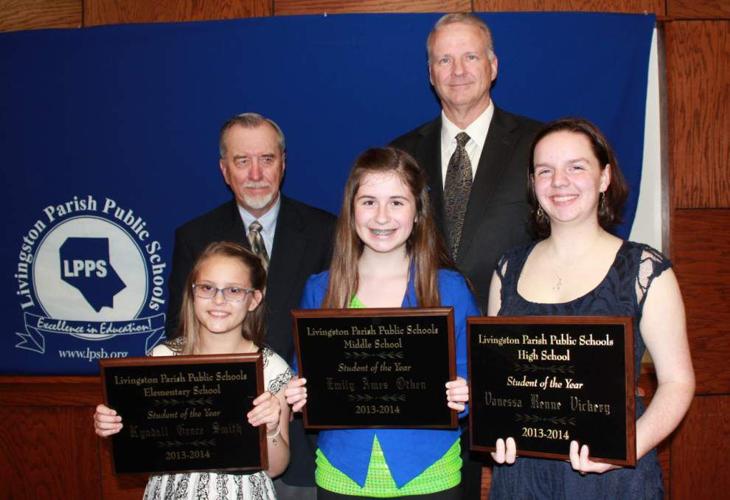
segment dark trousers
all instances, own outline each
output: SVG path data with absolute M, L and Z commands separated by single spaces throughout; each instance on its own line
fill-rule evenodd
M 416 495 L 401 497 L 410 500 L 458 500 L 462 498 L 460 485 L 446 490 L 430 494 L 420 495 Z M 365 499 L 372 497 L 365 497 L 339 494 L 317 487 L 317 500 L 342 500 Z
M 471 459 L 469 448 L 469 436 L 468 427 L 462 427 L 461 443 L 461 457 L 463 461 L 462 470 L 462 480 L 461 484 L 462 490 L 462 494 L 461 498 L 465 500 L 479 500 L 481 497 L 481 483 L 483 462 Z

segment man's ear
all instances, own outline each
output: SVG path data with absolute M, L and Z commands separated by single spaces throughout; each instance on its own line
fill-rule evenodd
M 228 172 L 225 161 L 222 157 L 220 160 L 219 158 L 219 167 L 224 178 L 225 184 L 230 185 L 228 177 Z

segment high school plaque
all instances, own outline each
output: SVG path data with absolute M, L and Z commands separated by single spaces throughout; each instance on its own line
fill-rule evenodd
M 303 410 L 304 425 L 308 428 L 360 428 L 364 427 L 415 428 L 456 428 L 457 413 L 447 408 L 444 383 L 456 377 L 452 308 L 404 309 L 390 308 L 385 309 L 292 310 L 299 375 L 307 379 L 307 402 Z
M 519 455 L 563 459 L 568 459 L 570 442 L 574 440 L 589 446 L 591 459 L 624 466 L 634 466 L 636 462 L 634 399 L 634 372 L 632 318 L 626 317 L 530 316 L 526 317 L 489 317 L 469 318 L 470 447 L 477 451 L 494 451 L 497 438 L 514 437 Z
M 265 431 L 265 426 L 255 428 L 248 424 L 245 416 L 253 407 L 252 401 L 264 390 L 262 358 L 260 354 L 232 354 L 228 355 L 145 357 L 110 360 L 101 360 L 101 372 L 106 404 L 122 417 L 123 429 L 112 437 L 114 466 L 117 473 L 163 472 L 177 472 L 199 470 L 244 471 L 264 470 L 268 467 Z

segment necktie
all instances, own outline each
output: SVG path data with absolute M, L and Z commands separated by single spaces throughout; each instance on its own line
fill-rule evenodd
M 269 259 L 262 235 L 261 236 L 262 225 L 256 220 L 249 225 L 248 232 L 248 239 L 250 243 L 252 251 L 261 258 L 265 268 L 268 268 Z
M 446 217 L 447 241 L 452 257 L 456 259 L 459 247 L 467 204 L 472 183 L 472 175 L 471 162 L 464 147 L 470 138 L 465 132 L 461 132 L 456 136 L 457 146 L 448 163 L 444 189 L 444 208 Z

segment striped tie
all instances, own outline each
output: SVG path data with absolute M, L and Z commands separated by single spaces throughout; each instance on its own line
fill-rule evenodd
M 261 232 L 263 226 L 256 220 L 249 225 L 248 232 L 248 239 L 250 243 L 252 251 L 261 258 L 263 264 L 266 269 L 268 268 L 269 260 L 268 254 L 264 242 Z

